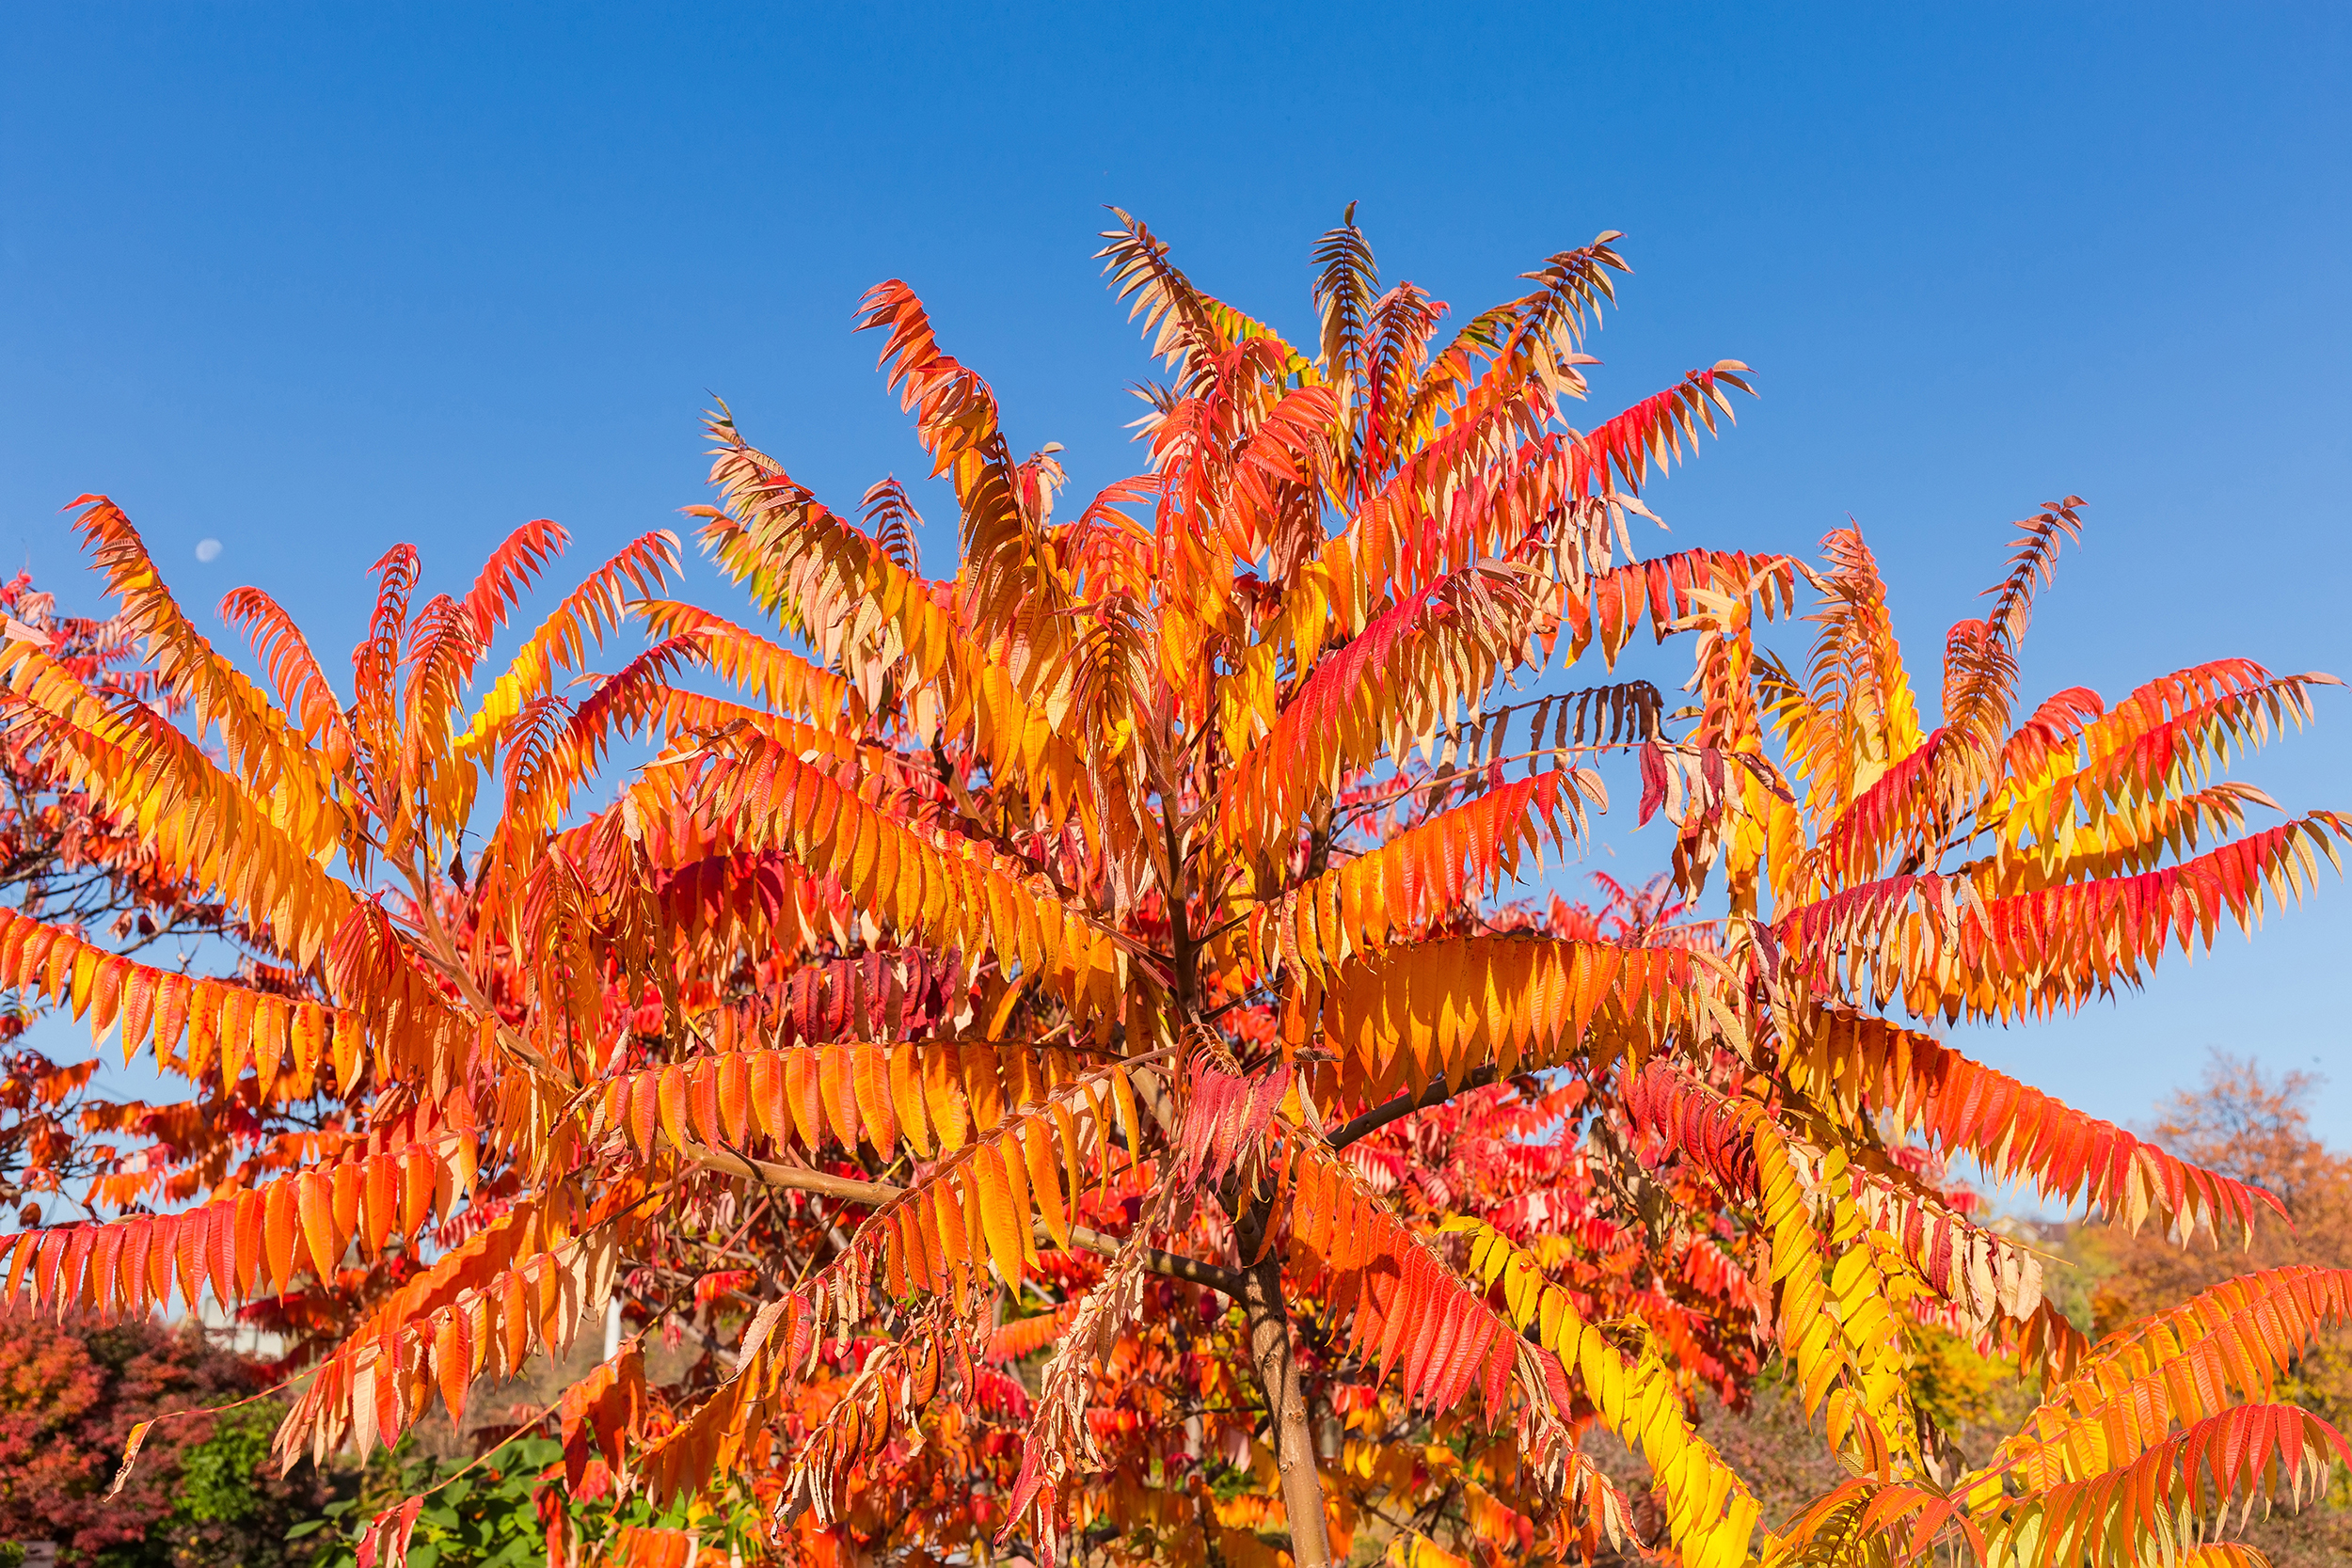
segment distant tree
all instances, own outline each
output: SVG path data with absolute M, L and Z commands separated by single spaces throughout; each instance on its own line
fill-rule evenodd
M 2254 1060 L 2216 1052 L 2198 1088 L 2176 1091 L 2152 1131 L 2154 1141 L 2186 1161 L 2276 1194 L 2292 1224 L 2264 1214 L 2246 1251 L 2179 1248 L 2153 1234 L 2101 1226 L 2081 1240 L 2098 1279 L 2091 1298 L 2096 1330 L 2103 1335 L 2187 1299 L 2204 1288 L 2250 1270 L 2306 1263 L 2339 1269 L 2352 1263 L 2352 1156 L 2330 1148 L 2312 1131 L 2307 1101 L 2318 1080 L 2296 1070 L 2272 1077 Z M 2297 1400 L 2339 1424 L 2352 1415 L 2352 1330 L 2341 1327 L 2323 1332 L 2296 1367 Z
M 252 1369 L 245 1360 L 208 1343 L 193 1323 L 170 1329 L 155 1320 L 110 1323 L 77 1315 L 59 1323 L 19 1310 L 0 1321 L 0 1541 L 55 1543 L 60 1564 L 135 1568 L 233 1564 L 253 1568 L 297 1560 L 283 1544 L 288 1528 L 324 1505 L 331 1493 L 315 1469 L 280 1480 L 268 1466 L 269 1438 L 283 1412 L 274 1402 L 165 1424 L 144 1445 L 141 1463 L 119 1496 L 105 1497 L 134 1424 L 161 1414 L 241 1401 L 255 1391 Z

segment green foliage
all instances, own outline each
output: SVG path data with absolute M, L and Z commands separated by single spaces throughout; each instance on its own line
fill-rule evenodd
M 273 1401 L 229 1410 L 198 1428 L 202 1436 L 181 1450 L 178 1469 L 169 1481 L 171 1513 L 151 1530 L 146 1551 L 136 1560 L 144 1564 L 164 1558 L 175 1568 L 294 1568 L 306 1558 L 286 1543 L 286 1532 L 295 1521 L 315 1516 L 333 1493 L 332 1478 L 307 1467 L 281 1478 L 270 1454 L 270 1439 L 284 1408 Z
M 427 1492 L 411 1541 L 406 1568 L 521 1568 L 541 1559 L 545 1537 L 534 1497 L 548 1467 L 562 1458 L 559 1443 L 533 1433 L 516 1438 L 477 1462 L 437 1460 L 420 1453 L 412 1440 L 373 1455 L 355 1496 L 326 1505 L 323 1517 L 296 1527 L 288 1537 L 295 1543 L 317 1537 L 310 1568 L 356 1568 L 358 1544 L 378 1513 Z
M 270 1440 L 281 1412 L 272 1403 L 233 1409 L 215 1419 L 211 1435 L 183 1452 L 171 1519 L 174 1525 L 185 1527 L 242 1522 L 263 1511 L 269 1503 L 256 1479 L 270 1455 Z

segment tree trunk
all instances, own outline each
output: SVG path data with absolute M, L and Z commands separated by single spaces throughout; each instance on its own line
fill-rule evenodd
M 1244 1272 L 1241 1281 L 1250 1358 L 1266 1400 L 1291 1541 L 1294 1568 L 1328 1568 L 1331 1558 L 1316 1449 L 1281 1286 L 1279 1253 L 1266 1248 L 1263 1260 Z M 1168 889 L 1176 1003 L 1187 1028 L 1206 1029 L 1200 1017 L 1200 981 L 1198 952 L 1189 928 L 1187 891 L 1180 884 Z M 1262 1248 L 1272 1215 L 1272 1202 L 1245 1194 L 1226 1200 L 1243 1259 L 1255 1256 Z M 1173 868 L 1184 864 L 1184 846 L 1164 819 L 1168 864 Z M 1171 1136 L 1176 1132 L 1171 1116 L 1165 1124 Z
M 1250 1356 L 1267 1401 L 1274 1447 L 1290 1531 L 1295 1568 L 1327 1568 L 1331 1559 L 1317 1454 L 1282 1293 L 1279 1257 L 1271 1253 L 1247 1273 L 1244 1299 Z M 1254 1250 L 1262 1221 L 1242 1227 L 1244 1244 Z

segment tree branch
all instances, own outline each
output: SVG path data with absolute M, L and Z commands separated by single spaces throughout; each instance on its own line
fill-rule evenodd
M 1337 1150 L 1420 1109 L 1440 1103 L 1462 1091 L 1489 1085 L 1497 1079 L 1494 1069 L 1488 1067 L 1468 1075 L 1457 1087 L 1450 1086 L 1443 1077 L 1437 1078 L 1422 1090 L 1402 1095 L 1350 1120 L 1327 1136 L 1327 1143 Z
M 1234 1270 L 1159 1249 L 1144 1249 L 1144 1267 L 1152 1272 L 1213 1289 L 1233 1299 L 1240 1299 L 1247 1289 L 1246 1276 Z M 1108 1257 L 1120 1251 L 1119 1240 L 1073 1224 L 1070 1228 L 1072 1245 Z M 1043 1234 L 1041 1222 L 1036 1228 Z
M 685 1140 L 679 1151 L 694 1163 L 713 1170 L 755 1180 L 772 1188 L 803 1191 L 873 1208 L 883 1207 L 908 1195 L 908 1188 L 751 1159 Z M 1248 1290 L 1247 1276 L 1239 1272 L 1196 1259 L 1157 1249 L 1146 1249 L 1144 1266 L 1151 1272 L 1213 1289 L 1238 1301 Z M 1069 1229 L 1071 1246 L 1108 1257 L 1120 1251 L 1120 1240 L 1074 1224 Z M 1034 1234 L 1041 1241 L 1057 1245 L 1041 1221 L 1034 1221 Z

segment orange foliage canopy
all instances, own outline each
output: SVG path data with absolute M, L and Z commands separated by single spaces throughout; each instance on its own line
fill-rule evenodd
M 1583 1557 L 1631 1534 L 1697 1568 L 1748 1560 L 1888 1561 L 1947 1545 L 1998 1562 L 2122 1561 L 2202 1533 L 2233 1498 L 2308 1485 L 2344 1439 L 2268 1395 L 2301 1343 L 2347 1309 L 2342 1270 L 2257 1273 L 2092 1347 L 2041 1295 L 2042 1260 L 1940 1178 L 1954 1154 L 2180 1243 L 2241 1235 L 2271 1199 L 1969 1060 L 1923 1030 L 1931 1018 L 2025 1021 L 2113 991 L 2309 882 L 2346 826 L 2325 812 L 2248 833 L 2260 794 L 2213 777 L 2224 757 L 2306 716 L 2318 683 L 2229 660 L 2157 680 L 2113 707 L 2076 688 L 2019 715 L 2017 656 L 2034 590 L 2080 522 L 2073 498 L 2028 520 L 1989 611 L 1947 639 L 1940 726 L 1925 729 L 1871 554 L 1854 531 L 1831 535 L 1822 563 L 1702 549 L 1629 560 L 1643 491 L 1728 417 L 1746 367 L 1724 360 L 1581 432 L 1585 341 L 1625 269 L 1611 234 L 1547 260 L 1520 294 L 1443 333 L 1446 308 L 1408 283 L 1383 288 L 1352 218 L 1317 249 L 1319 340 L 1305 349 L 1200 290 L 1123 214 L 1102 255 L 1168 371 L 1139 425 L 1147 467 L 1069 513 L 1057 447 L 1015 458 L 993 394 L 899 282 L 872 292 L 862 321 L 958 518 L 957 571 L 923 577 L 910 494 L 885 480 L 852 521 L 717 416 L 701 543 L 768 629 L 668 599 L 677 543 L 647 534 L 563 598 L 494 674 L 489 649 L 564 540 L 552 523 L 520 529 L 462 596 L 426 595 L 414 551 L 388 552 L 345 697 L 266 594 L 231 594 L 277 695 L 248 680 L 182 613 L 120 510 L 87 497 L 78 524 L 183 723 L 107 690 L 30 637 L 0 654 L 9 724 L 174 884 L 234 911 L 280 978 L 188 979 L 29 914 L 0 931 L 0 981 L 54 1000 L 192 1085 L 192 1115 L 273 1137 L 267 1161 L 125 1160 L 87 1220 L 0 1239 L 10 1297 L 136 1311 L 212 1295 L 283 1328 L 301 1384 L 278 1439 L 288 1462 L 381 1442 L 573 1339 L 611 1304 L 699 1350 L 680 1379 L 651 1384 L 634 1338 L 563 1402 L 566 1493 L 608 1509 L 612 1557 L 944 1562 L 1013 1548 L 1115 1561 L 1328 1562 L 1370 1539 L 1406 1561 Z M 1734 1400 L 1776 1357 L 1853 1478 L 1792 1521 L 1772 1521 L 1692 1422 L 1698 1390 Z M 1972 1465 L 1914 1406 L 1907 1334 L 1926 1323 L 2023 1356 L 2049 1395 L 2002 1453 Z M 1607 804 L 1601 767 L 1625 765 L 1671 839 L 1672 883 L 1592 911 L 1511 901 Z M 1650 684 L 1546 685 L 1643 631 L 1688 643 L 1694 705 L 1673 712 Z M 1630 1505 L 1578 1442 L 1598 1424 L 1648 1465 L 1651 1494 Z M 1814 648 L 1801 675 L 1756 641 L 1811 593 Z M 362 1559 L 402 1549 L 414 1502 L 376 1522 Z M 609 675 L 589 663 L 637 629 L 649 641 Z

